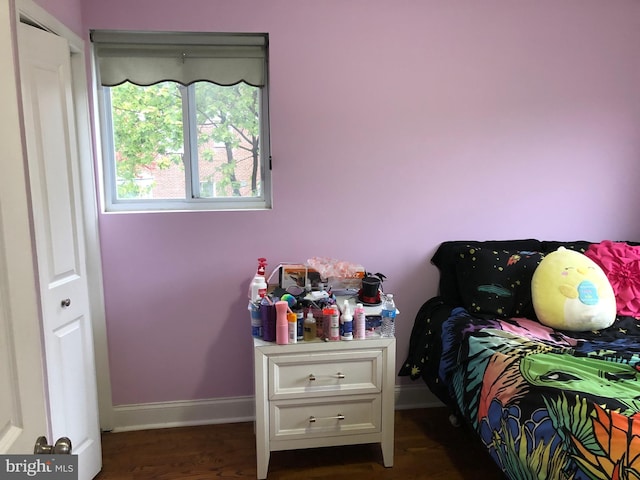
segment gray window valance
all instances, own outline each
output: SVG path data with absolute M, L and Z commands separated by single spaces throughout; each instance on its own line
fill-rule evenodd
M 268 35 L 262 34 L 175 32 L 141 32 L 92 30 L 91 35 L 100 83 L 104 86 L 115 86 L 127 81 L 142 86 L 146 86 L 165 81 L 174 81 L 186 85 L 199 81 L 208 81 L 225 86 L 233 85 L 242 82 L 258 87 L 264 86 L 266 82 Z

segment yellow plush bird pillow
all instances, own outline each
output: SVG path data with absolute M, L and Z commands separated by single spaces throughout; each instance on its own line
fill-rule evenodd
M 536 315 L 541 323 L 555 329 L 575 331 L 591 331 L 610 327 L 616 319 L 616 302 L 614 292 L 604 272 L 593 260 L 578 252 L 561 247 L 559 249 L 545 256 L 534 272 L 532 279 L 532 300 Z

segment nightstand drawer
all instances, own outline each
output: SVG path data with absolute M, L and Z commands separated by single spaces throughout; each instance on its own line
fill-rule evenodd
M 278 355 L 269 358 L 269 400 L 277 399 L 348 394 L 354 394 L 377 393 L 381 391 L 383 364 L 383 354 L 381 350 L 374 349 L 370 350 L 358 350 L 330 353 Z
M 381 414 L 381 401 L 379 395 L 359 395 L 350 397 L 326 398 L 306 401 L 302 403 L 298 400 L 285 400 L 271 403 L 271 421 L 270 436 L 271 440 L 282 440 L 296 438 L 311 438 L 365 434 L 370 434 L 380 432 Z
M 380 443 L 384 467 L 393 467 L 394 441 L 394 395 L 396 344 L 395 338 L 379 338 L 362 340 L 327 342 L 316 341 L 282 345 L 254 338 L 254 356 L 256 456 L 257 477 L 264 480 L 267 476 L 270 452 L 277 451 L 346 445 Z

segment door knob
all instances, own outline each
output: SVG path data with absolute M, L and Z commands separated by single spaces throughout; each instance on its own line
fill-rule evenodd
M 71 305 L 71 301 L 70 298 L 66 298 L 68 299 L 63 299 L 61 302 L 61 306 L 64 308 L 69 307 Z
M 66 437 L 62 437 L 57 440 L 54 445 L 49 445 L 46 436 L 40 436 L 37 440 L 34 447 L 34 454 L 71 454 L 72 450 L 72 444 L 70 439 Z

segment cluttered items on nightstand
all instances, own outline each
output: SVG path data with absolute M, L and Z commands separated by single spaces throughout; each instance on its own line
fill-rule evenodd
M 382 273 L 369 273 L 361 265 L 325 257 L 315 257 L 308 259 L 306 263 L 279 263 L 270 275 L 266 276 L 267 259 L 260 257 L 255 275 L 250 283 L 248 294 L 252 336 L 270 342 L 289 344 L 304 341 L 346 341 L 395 336 L 395 320 L 398 313 L 392 293 L 383 292 L 383 283 L 386 278 Z

